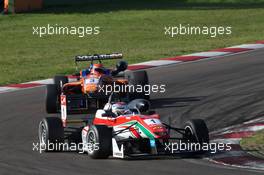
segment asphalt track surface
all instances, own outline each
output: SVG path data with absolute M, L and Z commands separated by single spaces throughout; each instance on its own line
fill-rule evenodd
M 211 132 L 212 131 L 248 120 L 264 116 L 264 73 L 263 69 L 264 65 L 264 49 L 252 52 L 214 59 L 156 68 L 147 70 L 152 84 L 166 84 L 166 94 L 156 94 L 152 96 L 152 103 L 154 108 L 162 115 L 162 119 L 166 122 L 169 116 L 172 118 L 172 124 L 176 126 L 188 119 L 193 118 L 204 118 L 208 125 Z M 55 153 L 48 153 L 40 154 L 36 151 L 32 151 L 32 142 L 37 142 L 37 136 L 38 124 L 41 119 L 47 115 L 44 109 L 44 105 L 45 87 L 41 87 L 25 90 L 0 94 L 0 174 L 50 174 L 54 175 L 69 174 L 102 174 L 129 175 L 135 174 L 139 175 L 170 174 L 198 174 L 211 175 L 260 174 L 264 173 L 228 167 L 213 164 L 203 159 L 183 159 L 179 158 L 171 159 L 129 160 L 110 159 L 106 160 L 92 160 L 85 154 L 80 154 L 71 152 Z

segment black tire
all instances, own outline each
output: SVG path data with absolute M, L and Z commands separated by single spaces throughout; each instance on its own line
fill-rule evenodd
M 62 86 L 63 85 L 69 82 L 68 77 L 66 76 L 60 75 L 56 75 L 54 78 L 54 83 L 56 86 L 57 90 L 60 95 L 61 91 L 61 86 L 60 82 L 62 82 Z
M 142 71 L 137 71 L 133 72 L 129 71 L 125 73 L 125 77 L 128 79 L 129 85 L 134 85 L 135 88 L 137 85 L 141 85 L 143 88 L 145 85 L 149 85 L 149 82 L 147 72 L 144 70 L 140 70 Z M 139 93 L 140 92 L 129 92 L 129 100 L 133 100 L 138 98 L 142 98 L 148 100 L 150 99 L 150 95 L 146 95 L 143 89 L 143 92 Z
M 43 119 L 42 119 L 40 123 L 39 124 L 39 131 L 38 129 L 39 135 L 39 141 L 41 149 L 47 152 L 57 151 L 61 151 L 63 146 L 64 138 L 64 130 L 61 119 L 56 117 L 47 117 Z
M 51 113 L 57 113 L 58 111 L 59 101 L 59 97 L 60 93 L 59 95 L 57 88 L 55 84 L 49 84 L 47 85 L 46 98 L 46 109 L 47 113 L 53 114 Z
M 0 13 L 3 13 L 4 11 L 4 0 L 0 0 Z
M 112 151 L 112 129 L 104 125 L 91 125 L 91 126 L 87 134 L 87 143 L 90 145 L 87 145 L 91 148 L 88 150 L 88 154 L 91 158 L 96 159 L 103 159 L 107 158 L 111 155 Z
M 188 141 L 201 144 L 206 143 L 208 144 L 209 142 L 209 132 L 206 123 L 201 119 L 193 119 L 191 120 L 186 122 L 184 127 L 185 131 L 185 138 L 189 140 Z

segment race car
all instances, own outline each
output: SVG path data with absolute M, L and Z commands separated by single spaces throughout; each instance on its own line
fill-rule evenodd
M 194 119 L 186 122 L 183 128 L 176 128 L 161 122 L 159 114 L 150 110 L 150 102 L 144 99 L 135 99 L 128 103 L 122 102 L 123 101 L 112 100 L 112 94 L 103 109 L 98 109 L 91 123 L 86 120 L 80 121 L 86 124 L 80 128 L 78 134 L 81 138 L 77 136 L 82 145 L 83 152 L 87 152 L 90 157 L 96 159 L 108 158 L 110 156 L 117 158 L 123 158 L 151 156 L 169 156 L 185 152 L 193 154 L 194 153 L 201 152 L 201 150 L 191 150 L 172 152 L 172 149 L 166 149 L 172 145 L 173 141 L 186 143 L 205 144 L 209 144 L 209 136 L 206 124 L 202 119 Z M 56 144 L 64 142 L 66 128 L 70 126 L 71 120 L 67 118 L 67 113 L 63 112 L 61 113 L 62 118 L 51 117 L 45 118 L 39 123 L 39 134 L 40 146 L 41 144 L 45 151 L 49 149 L 45 145 L 52 143 Z M 178 136 L 174 137 L 171 131 L 178 133 Z M 61 108 L 67 108 L 64 103 Z M 57 151 L 61 149 L 57 147 Z
M 91 109 L 103 107 L 106 102 L 107 102 L 109 95 L 107 92 L 107 88 L 112 87 L 124 87 L 119 95 L 123 95 L 124 98 L 131 100 L 136 98 L 140 98 L 149 99 L 149 95 L 147 95 L 143 92 L 129 91 L 126 85 L 130 85 L 134 86 L 139 85 L 144 86 L 149 83 L 148 78 L 147 72 L 143 70 L 134 72 L 130 71 L 126 71 L 128 66 L 126 62 L 122 60 L 117 63 L 115 69 L 108 69 L 103 66 L 102 60 L 117 59 L 122 59 L 123 54 L 115 54 L 93 55 L 75 56 L 76 68 L 78 62 L 90 61 L 89 67 L 80 71 L 80 73 L 75 74 L 76 81 L 70 82 L 67 76 L 63 76 L 59 75 L 54 77 L 54 84 L 47 85 L 46 102 L 46 109 L 47 113 L 56 113 L 60 112 L 60 96 L 65 94 L 68 108 L 66 110 L 73 112 L 87 112 L 92 113 Z M 95 63 L 96 60 L 99 63 Z

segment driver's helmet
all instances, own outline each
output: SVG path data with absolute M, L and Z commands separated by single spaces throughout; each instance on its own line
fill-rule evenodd
M 117 102 L 119 103 L 114 103 L 112 106 L 112 112 L 116 114 L 117 116 L 122 115 L 129 113 L 130 113 L 130 111 L 126 103 L 124 102 Z
M 93 64 L 92 69 L 91 67 L 90 72 L 94 74 L 97 73 L 104 73 L 104 69 L 103 64 L 99 63 L 97 64 Z

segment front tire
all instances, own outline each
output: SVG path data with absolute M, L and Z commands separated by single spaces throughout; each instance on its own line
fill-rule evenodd
M 57 113 L 58 112 L 59 94 L 55 84 L 49 84 L 47 85 L 46 98 L 46 112 L 50 114 L 55 113 Z
M 206 143 L 208 144 L 209 142 L 209 132 L 206 123 L 201 119 L 193 119 L 191 120 L 186 122 L 185 127 L 184 125 L 185 133 L 185 137 L 188 141 L 201 144 Z
M 89 130 L 87 134 L 87 138 L 88 147 L 90 147 L 88 150 L 88 154 L 91 158 L 96 159 L 104 159 L 109 157 L 112 152 L 112 129 L 104 125 L 92 125 Z
M 54 78 L 54 83 L 56 86 L 57 90 L 59 93 L 60 95 L 61 91 L 61 83 L 62 81 L 62 86 L 67 83 L 69 82 L 68 77 L 66 76 L 60 75 L 56 75 Z
M 62 150 L 62 148 L 64 140 L 64 130 L 62 122 L 60 118 L 54 117 L 47 117 L 43 119 L 42 119 L 40 123 L 39 124 L 39 130 L 38 128 L 39 136 L 39 141 L 41 149 L 47 152 L 48 151 L 58 151 Z
M 46 109 L 47 113 L 51 114 L 56 113 L 58 113 L 60 108 L 60 103 L 61 85 L 61 81 L 63 85 L 67 83 L 68 83 L 68 77 L 60 75 L 58 75 L 54 77 L 54 84 L 51 84 L 47 85 L 47 89 L 46 104 Z

